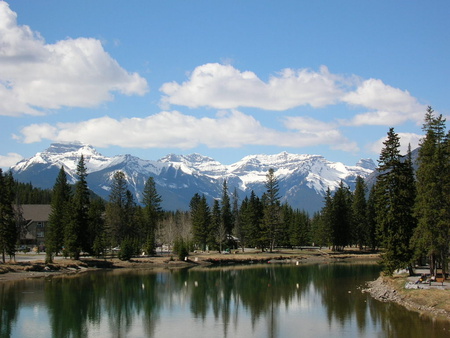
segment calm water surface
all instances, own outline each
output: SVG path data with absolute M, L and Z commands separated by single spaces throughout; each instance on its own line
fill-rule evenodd
M 375 279 L 379 273 L 377 265 L 333 264 L 298 266 L 289 265 L 277 266 L 268 264 L 246 267 L 195 269 L 155 272 L 150 270 L 131 272 L 118 271 L 89 273 L 79 276 L 0 283 L 0 337 L 7 337 L 170 337 L 409 337 L 450 337 L 450 324 L 421 317 L 394 304 L 377 302 L 359 291 L 366 281 Z

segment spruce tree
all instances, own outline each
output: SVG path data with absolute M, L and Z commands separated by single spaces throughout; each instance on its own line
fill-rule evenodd
M 155 253 L 156 243 L 156 233 L 158 226 L 160 220 L 162 215 L 162 211 L 161 204 L 162 200 L 161 196 L 157 193 L 156 185 L 153 177 L 149 177 L 145 185 L 143 193 L 143 200 L 145 220 L 144 232 L 145 242 L 144 248 L 147 253 L 151 254 Z
M 280 231 L 281 223 L 280 202 L 278 182 L 273 169 L 271 168 L 266 176 L 266 180 L 265 184 L 266 190 L 265 196 L 264 211 L 264 218 L 263 225 L 264 225 L 263 236 L 264 240 L 267 240 L 267 244 L 271 253 L 275 247 L 277 240 L 281 235 Z
M 376 188 L 376 212 L 378 228 L 382 247 L 383 247 L 382 264 L 386 273 L 390 275 L 397 269 L 408 267 L 411 273 L 413 256 L 410 247 L 410 243 L 415 225 L 415 218 L 413 217 L 414 197 L 411 193 L 413 186 L 414 178 L 410 161 L 402 161 L 399 151 L 400 145 L 399 138 L 392 127 L 390 129 L 380 155 L 378 170 L 380 174 L 377 179 Z
M 109 240 L 109 244 L 113 247 L 118 247 L 126 236 L 126 226 L 125 213 L 124 211 L 127 200 L 127 185 L 125 175 L 121 170 L 114 173 L 111 185 L 109 200 L 106 206 L 105 214 L 106 228 Z
M 369 196 L 367 202 L 366 220 L 367 222 L 367 238 L 368 244 L 371 250 L 376 250 L 379 246 L 379 240 L 377 230 L 377 222 L 375 200 L 376 200 L 375 185 L 373 185 L 369 193 Z
M 104 255 L 107 244 L 107 240 L 105 232 L 105 223 L 104 219 L 105 205 L 104 201 L 101 199 L 95 199 L 91 201 L 89 209 L 89 234 L 90 240 L 91 254 L 97 257 Z
M 80 251 L 91 252 L 92 248 L 88 247 L 89 222 L 88 213 L 90 201 L 89 191 L 86 179 L 88 177 L 83 154 L 81 156 L 77 166 L 76 174 L 78 179 L 75 185 L 75 190 L 71 207 L 72 219 L 67 224 L 65 231 L 65 248 L 70 257 L 75 259 L 79 259 Z
M 201 250 L 205 250 L 207 244 L 208 234 L 210 227 L 209 227 L 211 219 L 210 210 L 206 200 L 206 196 L 200 196 L 197 192 L 191 200 L 190 204 L 190 208 L 192 223 L 193 238 L 195 242 Z
M 353 201 L 352 205 L 353 221 L 354 226 L 353 231 L 353 237 L 355 242 L 358 246 L 361 251 L 364 245 L 368 245 L 369 240 L 369 232 L 367 218 L 367 213 L 366 190 L 366 186 L 363 178 L 359 176 L 356 179 L 356 183 L 355 190 L 353 194 Z
M 17 239 L 17 231 L 13 207 L 14 197 L 13 190 L 14 182 L 12 175 L 4 174 L 0 167 L 0 251 L 2 255 L 2 260 L 4 264 L 6 255 L 13 257 L 15 254 L 15 247 Z
M 338 188 L 335 193 L 332 200 L 331 232 L 332 240 L 333 250 L 343 250 L 345 246 L 349 245 L 351 242 L 352 224 L 352 200 L 350 191 L 348 187 L 344 185 L 342 181 L 341 181 Z
M 256 247 L 263 248 L 264 246 L 262 232 L 263 206 L 260 200 L 252 189 L 250 196 L 247 203 L 243 203 L 243 205 L 241 208 L 241 213 L 242 225 L 245 238 L 245 242 L 248 246 L 252 247 Z
M 233 217 L 230 200 L 227 183 L 226 178 L 223 182 L 222 190 L 221 207 L 221 223 L 222 221 L 221 227 L 223 227 L 225 234 L 225 239 L 226 245 L 230 245 L 229 240 L 232 234 L 234 222 L 233 221 Z
M 64 239 L 65 225 L 68 220 L 70 213 L 71 189 L 70 185 L 68 183 L 66 174 L 63 165 L 59 172 L 54 185 L 51 204 L 51 212 L 49 216 L 49 220 L 46 227 L 45 237 L 46 255 L 46 262 L 51 264 L 54 255 L 61 251 L 64 244 Z
M 415 214 L 418 220 L 418 226 L 415 232 L 413 242 L 417 257 L 424 255 L 429 256 L 430 266 L 430 273 L 436 275 L 437 264 L 441 264 L 445 274 L 448 261 L 450 209 L 450 174 L 449 169 L 450 165 L 449 138 L 445 134 L 445 120 L 442 115 L 436 116 L 432 108 L 428 107 L 423 128 L 426 136 L 421 140 L 418 161 L 419 166 L 416 174 L 417 180 L 417 199 L 415 209 Z

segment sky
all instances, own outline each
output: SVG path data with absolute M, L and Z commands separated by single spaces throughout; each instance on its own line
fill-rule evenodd
M 403 152 L 418 145 L 422 132 L 423 119 L 428 106 L 446 117 L 450 115 L 450 36 L 450 1 L 372 1 L 234 0 L 222 1 L 200 0 L 145 1 L 87 0 L 68 1 L 48 0 L 34 1 L 0 0 L 0 168 L 6 168 L 47 148 L 51 143 L 79 141 L 90 144 L 105 156 L 131 154 L 147 160 L 156 160 L 170 153 L 181 154 L 201 153 L 225 164 L 235 163 L 246 155 L 288 153 L 322 155 L 328 160 L 353 165 L 361 158 L 377 159 L 390 126 L 399 134 Z

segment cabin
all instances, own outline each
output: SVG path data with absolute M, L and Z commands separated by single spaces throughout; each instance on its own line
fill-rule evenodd
M 20 206 L 20 208 L 22 221 L 20 234 L 19 236 L 20 244 L 29 247 L 39 247 L 43 248 L 45 243 L 45 233 L 51 211 L 51 205 L 43 204 L 24 204 Z

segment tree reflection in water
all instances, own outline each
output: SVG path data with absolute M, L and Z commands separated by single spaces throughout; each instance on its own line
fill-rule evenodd
M 319 336 L 335 333 L 335 328 L 350 327 L 354 329 L 353 336 L 418 336 L 437 337 L 449 327 L 447 323 L 421 318 L 417 315 L 393 304 L 386 304 L 375 301 L 358 289 L 365 281 L 373 279 L 378 275 L 378 265 L 330 264 L 297 266 L 291 265 L 278 266 L 267 264 L 247 267 L 241 266 L 221 268 L 168 270 L 157 272 L 149 270 L 98 272 L 75 276 L 53 278 L 45 281 L 25 281 L 0 285 L 0 296 L 2 311 L 0 319 L 0 337 L 10 337 L 15 323 L 20 322 L 20 307 L 33 302 L 46 307 L 52 337 L 126 336 L 135 335 L 153 337 L 177 329 L 198 336 L 207 336 L 208 332 L 190 332 L 196 327 L 198 331 L 212 326 L 222 331 L 213 334 L 224 336 L 240 336 L 245 327 L 249 327 L 250 334 L 256 335 L 258 329 L 270 337 L 315 333 Z M 28 299 L 26 291 L 32 289 L 37 295 L 40 289 L 44 295 L 40 298 Z M 313 322 L 323 323 L 320 327 L 314 326 Z M 287 322 L 287 317 L 291 317 L 291 322 Z

